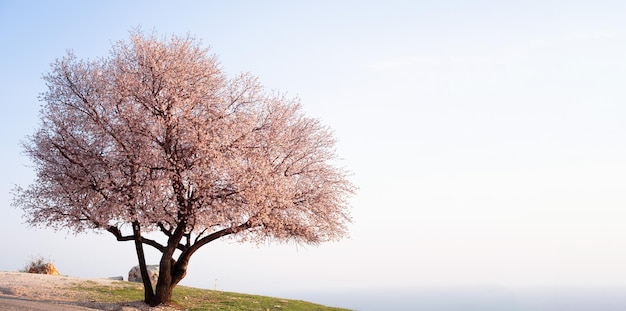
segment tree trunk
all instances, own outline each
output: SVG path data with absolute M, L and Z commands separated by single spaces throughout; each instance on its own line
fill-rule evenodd
M 156 292 L 149 304 L 152 307 L 159 306 L 157 305 L 163 304 L 167 304 L 171 302 L 172 292 L 173 294 L 173 288 L 176 286 L 171 284 L 163 284 L 165 283 L 159 281 L 157 284 L 156 288 Z
M 140 226 L 138 222 L 133 222 L 133 231 L 135 246 L 139 264 L 141 274 L 144 287 L 144 300 L 147 304 L 154 299 L 154 293 L 147 269 L 143 247 L 143 244 L 141 240 L 141 235 Z
M 156 287 L 156 292 L 149 304 L 152 307 L 162 304 L 166 304 L 171 302 L 173 290 L 178 283 L 183 279 L 186 274 L 187 265 L 187 261 L 183 261 L 177 262 L 169 256 L 164 254 L 161 259 L 159 271 L 159 278 Z

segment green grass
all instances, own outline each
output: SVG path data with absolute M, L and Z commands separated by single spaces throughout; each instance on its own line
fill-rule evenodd
M 201 289 L 183 286 L 177 286 L 173 292 L 172 301 L 174 306 L 181 310 L 197 311 L 204 310 L 210 311 L 215 310 L 255 310 L 264 311 L 273 310 L 316 311 L 347 310 L 345 309 L 335 308 L 298 300 L 283 299 L 264 296 L 252 295 Z M 141 284 L 129 282 L 115 282 L 111 285 L 101 285 L 93 281 L 89 281 L 81 284 L 76 284 L 72 289 L 80 293 L 82 298 L 93 302 L 107 304 L 139 301 L 143 301 L 143 288 Z

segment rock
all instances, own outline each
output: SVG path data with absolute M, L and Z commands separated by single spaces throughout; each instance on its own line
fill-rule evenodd
M 41 264 L 29 267 L 28 273 L 41 274 L 56 275 L 60 275 L 59 271 L 56 268 L 52 263 L 44 263 L 46 264 Z
M 107 279 L 112 280 L 122 281 L 124 280 L 123 276 L 116 276 L 114 277 L 110 277 Z
M 131 282 L 137 282 L 142 283 L 143 281 L 142 279 L 140 270 L 139 265 L 132 267 L 128 275 L 128 281 Z M 148 274 L 151 282 L 152 284 L 156 284 L 159 276 L 159 265 L 147 265 Z

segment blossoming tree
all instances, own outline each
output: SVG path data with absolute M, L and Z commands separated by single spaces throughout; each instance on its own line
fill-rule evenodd
M 53 63 L 50 72 L 44 76 L 48 90 L 42 94 L 41 125 L 24 143 L 24 149 L 34 163 L 36 181 L 25 188 L 15 187 L 13 204 L 23 209 L 28 223 L 81 232 L 88 230 L 107 230 L 119 241 L 134 241 L 144 281 L 145 301 L 153 306 L 170 302 L 173 288 L 184 278 L 190 257 L 204 245 L 222 237 L 231 236 L 240 241 L 257 241 L 272 240 L 312 244 L 339 239 L 345 235 L 350 218 L 347 201 L 354 190 L 343 169 L 337 166 L 332 132 L 317 120 L 303 115 L 298 100 L 264 90 L 256 79 L 246 73 L 230 79 L 221 70 L 216 59 L 195 38 L 174 36 L 165 38 L 133 32 L 129 41 L 121 41 L 113 45 L 109 56 L 93 61 L 78 59 L 71 53 Z M 161 253 L 159 278 L 154 291 L 147 275 L 143 245 L 151 246 Z M 163 239 L 147 238 L 146 232 L 161 232 Z

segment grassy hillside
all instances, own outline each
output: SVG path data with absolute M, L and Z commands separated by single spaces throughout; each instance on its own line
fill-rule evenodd
M 261 296 L 234 293 L 201 289 L 182 286 L 177 286 L 173 293 L 173 302 L 176 307 L 182 310 L 255 310 L 263 311 L 272 310 L 318 310 L 322 311 L 339 310 L 347 310 L 338 308 L 328 307 L 321 305 L 298 300 L 293 300 Z M 72 289 L 80 293 L 83 299 L 102 304 L 139 301 L 143 300 L 143 288 L 141 284 L 129 282 L 116 282 L 111 285 L 102 285 L 95 282 L 85 282 L 87 283 L 76 284 Z

